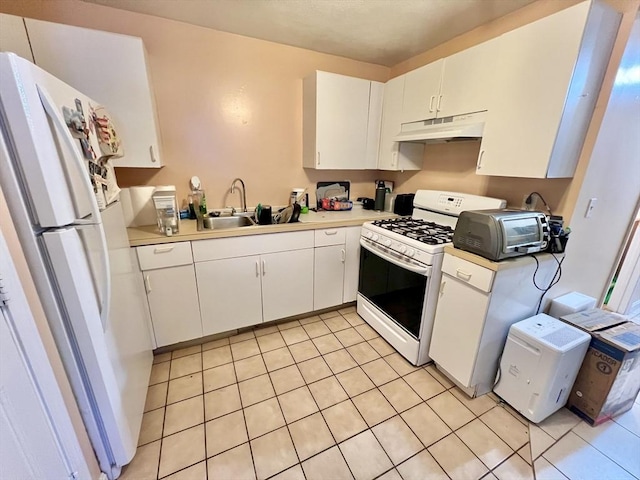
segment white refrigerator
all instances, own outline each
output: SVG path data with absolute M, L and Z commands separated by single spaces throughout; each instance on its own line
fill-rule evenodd
M 121 206 L 117 201 L 100 211 L 94 194 L 80 140 L 72 135 L 63 114 L 63 107 L 88 113 L 97 103 L 29 62 L 11 53 L 0 53 L 0 134 L 7 149 L 0 150 L 0 182 L 43 307 L 101 469 L 110 479 L 119 477 L 121 467 L 130 462 L 136 450 L 152 361 L 151 338 L 137 261 L 129 246 Z

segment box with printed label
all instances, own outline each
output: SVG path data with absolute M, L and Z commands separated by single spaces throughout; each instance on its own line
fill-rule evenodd
M 587 310 L 562 316 L 559 319 L 591 334 L 595 332 L 599 331 L 624 323 L 628 321 L 627 317 L 616 313 L 610 312 L 597 308 Z
M 592 333 L 592 339 L 568 400 L 567 407 L 590 424 L 595 426 L 631 408 L 640 390 L 640 325 L 630 322 Z

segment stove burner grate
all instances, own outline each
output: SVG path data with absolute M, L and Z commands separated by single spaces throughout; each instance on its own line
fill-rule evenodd
M 451 242 L 454 232 L 452 228 L 448 226 L 439 225 L 433 222 L 429 222 L 425 220 L 404 217 L 395 219 L 373 221 L 372 224 L 389 231 L 431 245 L 437 245 Z

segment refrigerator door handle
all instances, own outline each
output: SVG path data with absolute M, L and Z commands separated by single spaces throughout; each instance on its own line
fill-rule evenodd
M 38 85 L 36 85 L 42 104 L 54 127 L 61 136 L 72 155 L 73 160 L 72 164 L 79 170 L 82 187 L 90 201 L 92 221 L 75 220 L 77 224 L 94 224 L 98 232 L 101 252 L 100 259 L 102 266 L 103 278 L 101 283 L 102 289 L 102 304 L 100 307 L 100 314 L 102 323 L 103 331 L 106 330 L 106 326 L 109 318 L 109 310 L 111 291 L 111 278 L 107 244 L 104 229 L 101 223 L 101 214 L 90 181 L 89 181 L 83 159 L 79 156 L 72 137 L 66 125 L 56 111 L 55 104 L 45 89 Z

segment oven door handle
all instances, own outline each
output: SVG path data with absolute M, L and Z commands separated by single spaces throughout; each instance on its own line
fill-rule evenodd
M 361 236 L 360 241 L 361 246 L 372 253 L 389 262 L 397 266 L 423 276 L 430 276 L 432 268 L 431 266 L 408 263 L 396 258 L 388 253 L 377 248 Z

